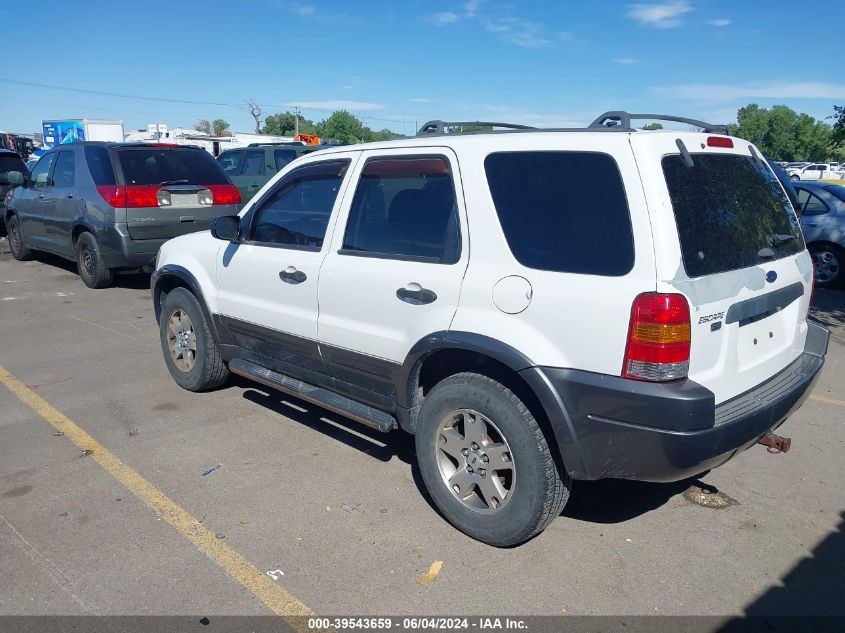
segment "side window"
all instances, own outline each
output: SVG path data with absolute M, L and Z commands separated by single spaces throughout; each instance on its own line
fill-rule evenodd
M 51 167 L 56 157 L 56 152 L 43 156 L 35 166 L 32 171 L 30 179 L 33 187 L 40 188 L 51 186 L 51 183 L 49 177 Z
M 249 235 L 250 240 L 266 244 L 303 247 L 318 250 L 322 247 L 326 230 L 340 187 L 349 164 L 347 159 L 306 165 L 291 172 L 260 202 L 254 214 Z
M 808 198 L 805 206 L 804 207 L 804 215 L 820 215 L 828 213 L 829 209 L 825 203 L 816 195 L 808 193 Z
M 362 172 L 350 210 L 342 248 L 342 254 L 371 253 L 386 257 L 409 258 L 445 264 L 453 264 L 459 260 L 461 247 L 460 232 L 453 179 L 448 161 L 440 156 L 376 158 L 368 160 Z
M 286 149 L 278 149 L 274 151 L 274 158 L 276 170 L 280 171 L 289 163 L 297 158 L 297 154 L 296 150 Z
M 73 151 L 60 151 L 57 158 L 53 176 L 54 187 L 71 188 L 75 186 L 75 157 Z
M 618 166 L 612 156 L 601 153 L 552 151 L 497 152 L 489 155 L 485 160 L 486 177 L 500 223 L 509 247 L 515 258 L 524 266 L 540 270 L 609 276 L 625 276 L 634 266 L 634 251 L 632 227 L 626 195 Z
M 109 155 L 108 151 L 105 147 L 93 145 L 85 146 L 84 154 L 89 171 L 96 186 L 115 185 L 116 181 L 114 172 Z
M 259 176 L 265 174 L 265 154 L 264 150 L 250 150 L 245 153 L 240 175 L 245 176 Z
M 240 173 L 241 164 L 244 152 L 240 151 L 227 151 L 218 156 L 217 160 L 223 169 L 227 176 L 238 176 Z

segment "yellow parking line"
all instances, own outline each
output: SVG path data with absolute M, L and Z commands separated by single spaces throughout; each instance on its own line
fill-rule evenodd
M 809 399 L 817 401 L 840 406 L 845 406 L 845 400 L 841 400 L 827 397 L 821 395 L 811 394 Z
M 275 613 L 281 616 L 310 616 L 315 614 L 312 610 L 233 549 L 219 539 L 196 519 L 133 469 L 122 462 L 85 431 L 16 378 L 0 365 L 0 382 L 32 410 L 71 440 L 77 446 L 84 451 L 90 451 L 90 457 L 124 486 L 154 509 L 185 538 L 197 546 L 200 550 Z M 290 620 L 291 625 L 298 630 L 306 630 L 304 618 Z

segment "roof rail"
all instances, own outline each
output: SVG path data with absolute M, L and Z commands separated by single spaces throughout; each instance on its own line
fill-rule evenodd
M 631 120 L 655 120 L 682 123 L 702 128 L 704 132 L 711 133 L 729 135 L 728 125 L 716 125 L 690 118 L 659 114 L 635 114 L 622 111 L 610 111 L 602 114 L 589 125 L 588 129 L 618 128 L 624 130 L 633 130 Z
M 494 127 L 517 130 L 532 130 L 537 128 L 525 125 L 497 122 L 471 121 L 464 121 L 460 122 L 451 121 L 433 120 L 424 124 L 417 133 L 417 136 L 446 134 L 446 128 L 469 126 Z

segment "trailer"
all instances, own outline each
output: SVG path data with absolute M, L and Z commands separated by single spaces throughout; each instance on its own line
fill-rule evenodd
M 94 120 L 84 119 L 62 119 L 58 120 L 42 120 L 42 126 L 44 141 L 44 148 L 48 149 L 57 145 L 83 141 L 103 141 L 122 142 L 124 138 L 123 121 Z

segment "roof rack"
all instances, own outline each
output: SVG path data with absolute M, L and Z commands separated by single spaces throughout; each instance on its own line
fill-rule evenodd
M 525 125 L 499 122 L 469 121 L 458 122 L 452 121 L 433 120 L 424 124 L 417 133 L 417 136 L 446 134 L 446 128 L 462 127 L 466 126 L 493 127 L 515 130 L 535 130 L 535 127 Z
M 602 114 L 589 125 L 587 129 L 599 129 L 614 128 L 623 131 L 632 131 L 631 120 L 655 120 L 682 123 L 701 128 L 705 133 L 711 133 L 729 135 L 728 125 L 716 125 L 690 118 L 659 114 L 634 114 L 623 111 L 610 111 Z

